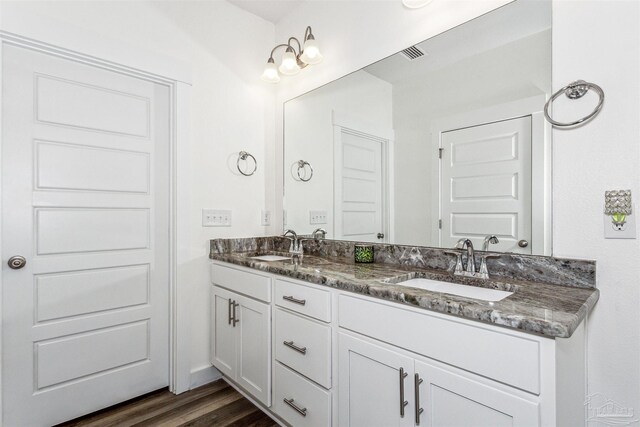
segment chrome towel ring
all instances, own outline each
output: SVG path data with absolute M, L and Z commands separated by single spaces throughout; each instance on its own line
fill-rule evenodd
M 245 151 L 240 151 L 238 156 L 237 163 L 237 168 L 240 173 L 245 176 L 250 176 L 254 174 L 257 169 L 257 162 L 254 156 L 249 153 Z M 246 172 L 242 170 L 240 166 L 240 160 L 247 161 L 247 158 L 251 158 L 254 164 L 253 166 L 253 170 L 250 172 Z
M 588 121 L 595 117 L 599 113 L 602 108 L 605 96 L 604 91 L 598 85 L 581 80 L 578 80 L 571 83 L 554 93 L 546 103 L 544 109 L 544 114 L 547 120 L 556 127 L 571 127 Z M 599 95 L 599 102 L 593 111 L 585 117 L 573 122 L 567 123 L 558 122 L 549 115 L 549 107 L 551 103 L 563 93 L 570 99 L 578 99 L 584 96 L 591 88 Z
M 313 169 L 309 162 L 303 160 L 299 160 L 298 162 L 298 166 L 297 173 L 299 179 L 304 182 L 308 182 L 313 176 Z M 310 171 L 310 175 L 307 177 L 306 167 L 307 165 Z M 301 169 L 304 173 L 302 176 L 301 173 Z

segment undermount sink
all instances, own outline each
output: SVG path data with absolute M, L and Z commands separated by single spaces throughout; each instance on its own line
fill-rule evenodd
M 420 278 L 416 278 L 397 283 L 399 285 L 421 289 L 435 292 L 439 292 L 486 301 L 495 302 L 499 301 L 513 294 L 512 292 L 480 287 L 452 283 Z
M 291 258 L 286 256 L 274 255 L 261 255 L 259 256 L 255 256 L 249 257 L 252 259 L 269 262 L 276 261 L 281 261 L 290 260 Z

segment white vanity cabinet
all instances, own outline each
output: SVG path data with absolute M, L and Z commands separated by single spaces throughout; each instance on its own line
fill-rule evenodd
M 331 324 L 332 292 L 307 285 L 302 282 L 275 278 L 274 335 L 274 385 L 273 408 L 274 412 L 292 426 L 311 427 L 323 427 L 332 425 L 332 372 L 333 328 Z
M 340 332 L 339 343 L 339 390 L 340 394 L 339 425 L 344 426 L 439 426 L 471 426 L 475 427 L 526 426 L 539 426 L 539 417 L 537 404 L 471 379 L 469 374 L 437 366 L 369 340 Z
M 214 261 L 212 265 L 212 364 L 286 423 L 293 426 L 387 427 L 398 426 L 559 426 L 584 424 L 584 329 L 581 325 L 569 339 L 553 339 L 322 286 Z
M 341 293 L 338 297 L 339 338 L 338 342 L 339 426 L 404 426 L 408 425 L 443 426 L 551 426 L 580 425 L 584 423 L 584 328 L 578 328 L 570 339 L 549 339 L 454 317 L 407 307 L 385 301 Z
M 223 373 L 242 387 L 254 397 L 267 406 L 271 406 L 271 309 L 270 305 L 271 285 L 271 278 L 228 267 L 213 264 L 211 270 L 211 275 L 213 284 L 211 298 L 212 328 L 211 353 L 211 363 Z M 247 295 L 229 290 L 230 289 L 245 291 Z

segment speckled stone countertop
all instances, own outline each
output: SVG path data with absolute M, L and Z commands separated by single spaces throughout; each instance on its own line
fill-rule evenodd
M 570 260 L 559 260 L 548 257 L 532 257 L 530 262 L 539 266 L 539 276 L 545 277 L 550 272 L 544 271 L 548 264 L 552 264 L 551 270 L 562 269 L 572 271 L 557 271 L 565 281 L 575 275 L 577 283 L 560 284 L 538 281 L 529 274 L 521 274 L 526 280 L 519 277 L 509 278 L 497 275 L 494 279 L 484 280 L 455 276 L 443 268 L 424 266 L 415 262 L 415 256 L 410 263 L 394 262 L 378 262 L 378 255 L 389 249 L 389 245 L 378 247 L 375 264 L 357 264 L 345 256 L 327 256 L 317 249 L 309 251 L 302 260 L 260 261 L 250 257 L 265 254 L 277 254 L 288 255 L 284 249 L 287 243 L 274 238 L 211 240 L 211 259 L 225 262 L 334 288 L 419 307 L 434 311 L 550 337 L 569 338 L 598 300 L 599 292 L 594 285 L 589 286 L 591 276 L 595 277 L 595 263 L 590 261 Z M 500 301 L 492 302 L 404 286 L 396 284 L 412 278 L 424 278 L 508 291 L 514 293 Z M 405 248 L 404 252 L 415 252 L 413 248 Z M 508 259 L 501 262 L 509 264 L 513 261 Z M 439 249 L 425 248 L 434 251 Z

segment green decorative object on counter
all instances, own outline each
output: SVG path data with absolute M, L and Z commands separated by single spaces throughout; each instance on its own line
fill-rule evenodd
M 374 259 L 374 250 L 373 245 L 367 244 L 356 244 L 354 252 L 355 260 L 356 263 L 373 263 Z

